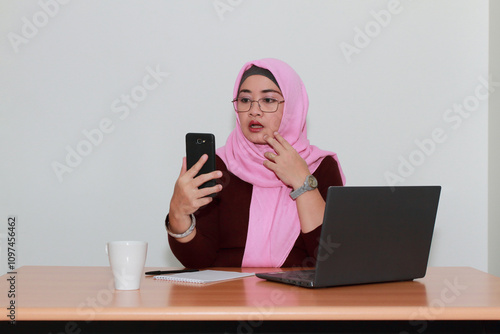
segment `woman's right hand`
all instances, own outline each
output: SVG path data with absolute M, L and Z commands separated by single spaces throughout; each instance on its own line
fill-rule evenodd
M 212 187 L 198 189 L 202 184 L 210 180 L 222 177 L 222 171 L 216 171 L 196 176 L 209 157 L 205 154 L 187 171 L 186 158 L 183 158 L 182 168 L 179 176 L 175 184 L 174 191 L 170 202 L 169 219 L 169 228 L 174 233 L 182 233 L 188 229 L 191 223 L 190 214 L 196 212 L 199 208 L 208 204 L 214 199 L 205 196 L 222 191 L 222 185 L 218 184 Z

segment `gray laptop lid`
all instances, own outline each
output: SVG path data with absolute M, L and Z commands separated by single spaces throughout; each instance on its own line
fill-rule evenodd
M 440 186 L 411 186 L 389 187 L 329 187 L 320 244 L 318 251 L 314 287 L 357 284 L 390 281 L 409 280 L 425 276 L 441 188 Z

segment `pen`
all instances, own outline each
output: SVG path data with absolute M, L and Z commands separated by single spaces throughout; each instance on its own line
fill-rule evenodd
M 170 274 L 188 272 L 193 272 L 200 271 L 197 269 L 179 269 L 181 270 L 176 270 L 158 271 L 149 271 L 144 274 L 146 275 L 157 275 Z

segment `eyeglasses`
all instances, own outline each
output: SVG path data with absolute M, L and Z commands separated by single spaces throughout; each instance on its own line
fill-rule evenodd
M 249 98 L 242 97 L 236 98 L 232 101 L 234 108 L 236 112 L 248 112 L 251 108 L 253 103 L 257 101 L 259 108 L 262 112 L 270 113 L 278 111 L 279 104 L 286 102 L 284 100 L 280 101 L 276 99 L 270 98 L 262 98 L 258 100 L 250 100 Z

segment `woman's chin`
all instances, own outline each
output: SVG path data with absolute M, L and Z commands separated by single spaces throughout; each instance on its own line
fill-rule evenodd
M 253 143 L 257 145 L 267 145 L 266 141 L 264 139 L 265 133 L 261 132 L 256 133 L 254 132 L 243 133 L 245 134 L 246 139 Z

